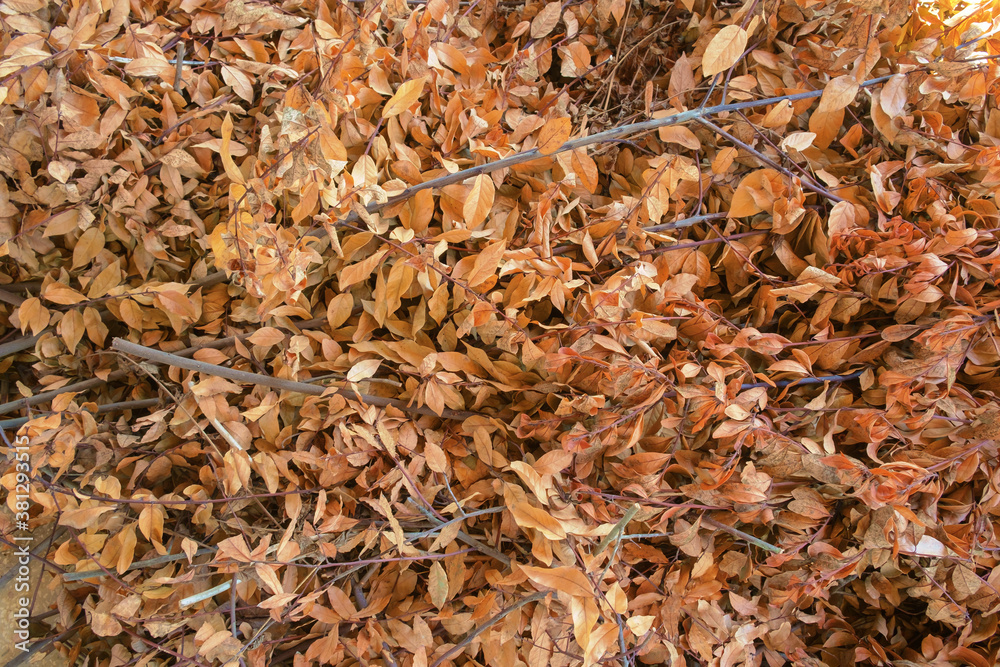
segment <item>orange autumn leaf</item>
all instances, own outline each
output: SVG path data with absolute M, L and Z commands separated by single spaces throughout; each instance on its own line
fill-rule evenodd
M 568 595 L 572 597 L 585 598 L 590 598 L 594 596 L 593 587 L 585 575 L 578 568 L 565 566 L 550 568 L 546 568 L 530 566 L 521 566 L 521 571 L 537 586 L 543 589 L 551 589 Z
M 389 118 L 398 115 L 407 109 L 419 99 L 423 90 L 424 84 L 428 81 L 429 77 L 426 76 L 403 82 L 382 109 L 382 118 Z
M 1000 541 L 987 518 L 995 514 L 1000 415 L 998 146 L 996 4 L 937 6 L 868 0 L 753 3 L 503 2 L 75 2 L 52 10 L 41 0 L 2 0 L 5 40 L 0 59 L 0 413 L 4 439 L 5 542 L 31 550 L 31 582 L 0 576 L 10 613 L 26 595 L 54 641 L 0 646 L 0 663 L 26 651 L 55 664 L 97 655 L 140 665 L 179 656 L 207 667 L 242 664 L 582 665 L 776 662 L 821 663 L 951 662 L 987 667 L 995 657 Z
M 519 526 L 538 530 L 549 539 L 558 540 L 566 538 L 566 532 L 558 520 L 554 518 L 546 511 L 523 502 L 515 505 L 512 509 L 512 515 Z
M 853 102 L 859 90 L 858 82 L 852 77 L 848 75 L 844 75 L 831 80 L 824 89 L 817 111 L 821 113 L 830 113 L 841 110 Z
M 543 126 L 539 134 L 537 150 L 543 155 L 548 155 L 553 153 L 569 140 L 572 128 L 572 123 L 570 119 L 566 117 L 558 117 L 549 119 Z
M 494 204 L 495 188 L 492 178 L 485 175 L 479 175 L 474 180 L 471 188 L 463 206 L 463 217 L 470 228 L 476 228 L 484 222 L 489 214 Z

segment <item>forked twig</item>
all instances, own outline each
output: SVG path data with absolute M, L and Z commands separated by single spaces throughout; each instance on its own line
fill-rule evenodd
M 788 169 L 783 167 L 770 158 L 748 144 L 742 141 L 713 123 L 704 118 L 697 118 L 698 122 L 713 132 L 722 136 L 734 144 L 750 153 L 766 164 L 792 178 L 799 178 L 800 182 L 808 189 L 829 199 L 836 202 L 844 202 L 844 199 L 831 192 L 814 181 L 811 176 L 797 177 Z

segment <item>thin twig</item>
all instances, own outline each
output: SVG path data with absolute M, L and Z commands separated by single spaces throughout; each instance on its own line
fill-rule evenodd
M 815 90 L 789 95 L 693 109 L 662 118 L 624 125 L 591 135 L 568 141 L 551 153 L 544 155 L 536 148 L 430 180 L 410 187 L 383 202 L 374 201 L 366 206 L 367 213 L 375 213 L 403 202 L 422 190 L 439 188 L 463 182 L 477 176 L 512 167 L 543 158 L 551 158 L 558 154 L 597 144 L 620 139 L 624 137 L 697 120 L 706 116 L 727 112 L 764 107 L 786 100 L 793 101 L 821 97 L 823 90 Z M 860 83 L 860 88 L 870 87 L 888 81 L 892 76 L 883 76 Z M 339 224 L 353 223 L 361 218 L 358 214 L 352 210 Z M 321 236 L 325 230 L 318 229 L 309 231 L 309 236 Z
M 472 547 L 476 550 L 497 560 L 509 567 L 511 563 L 510 559 L 505 555 L 497 550 L 485 544 L 461 530 L 456 535 L 457 539 Z M 439 519 L 430 511 L 418 503 L 414 503 L 418 510 L 422 513 L 439 528 L 450 522 L 444 522 Z
M 129 371 L 114 371 L 106 379 L 93 378 L 27 397 L 0 404 L 0 414 L 6 414 L 10 412 L 47 402 L 57 396 L 65 393 L 86 391 L 104 384 L 117 381 L 127 377 Z M 191 357 L 198 351 L 204 349 L 219 349 L 233 344 L 237 341 L 243 341 L 252 336 L 254 331 L 194 345 L 172 353 L 179 357 Z M 307 320 L 290 322 L 286 328 L 291 328 L 301 330 L 311 329 L 326 322 L 326 317 Z M 224 278 L 224 274 L 220 273 L 211 275 Z M 0 358 L 5 356 L 0 345 Z
M 761 387 L 772 388 L 782 388 L 794 385 L 798 385 L 821 384 L 827 382 L 846 382 L 860 377 L 864 372 L 863 370 L 844 375 L 838 375 L 811 377 L 771 382 L 745 383 L 741 385 L 741 391 L 748 389 Z
M 773 168 L 793 178 L 798 178 L 805 187 L 823 196 L 836 202 L 846 201 L 814 181 L 811 176 L 805 175 L 801 178 L 796 176 L 788 169 L 779 165 L 772 159 L 732 135 L 705 118 L 696 118 L 697 122 L 714 132 L 724 137 L 734 144 L 742 148 Z
M 268 387 L 275 389 L 317 396 L 328 392 L 361 401 L 379 407 L 392 407 L 405 412 L 449 419 L 464 420 L 478 413 L 445 409 L 440 416 L 429 408 L 412 406 L 401 400 L 367 395 L 344 388 L 330 392 L 331 387 L 323 387 L 301 382 L 237 370 L 201 361 L 187 359 L 176 355 L 135 344 L 120 338 L 115 338 L 112 343 L 112 348 L 117 351 L 143 358 L 153 362 L 225 378 L 233 381 Z
M 203 66 L 215 64 L 223 64 L 210 61 L 181 60 L 175 59 L 169 59 L 165 61 L 167 64 L 176 65 L 179 63 L 182 65 L 195 66 Z M 111 56 L 107 56 L 108 60 L 116 63 L 125 64 L 131 63 L 134 59 L 125 57 Z M 178 50 L 183 53 L 183 49 Z
M 495 615 L 483 624 L 472 631 L 461 641 L 446 652 L 433 663 L 430 667 L 438 667 L 444 662 L 461 653 L 476 637 L 511 613 L 519 609 L 526 604 L 544 599 L 548 593 L 542 592 L 537 592 L 522 599 Z
M 146 500 L 131 498 L 113 498 L 87 493 L 78 489 L 73 489 L 58 485 L 39 478 L 38 480 L 42 485 L 51 490 L 66 495 L 71 495 L 79 499 L 83 498 L 124 505 L 160 505 L 170 508 L 174 506 L 214 504 L 221 504 L 248 500 L 255 497 L 259 498 L 280 497 L 294 495 L 307 495 L 320 492 L 320 488 L 299 489 L 278 492 L 219 498 L 179 499 L 161 498 L 157 500 Z
M 435 533 L 440 531 L 447 526 L 476 516 L 503 512 L 508 508 L 504 507 L 493 507 L 473 511 L 439 524 L 428 530 L 418 533 L 405 533 L 406 537 L 411 540 L 427 537 Z
M 232 590 L 238 581 L 238 576 L 234 576 L 232 579 L 216 586 L 201 592 L 187 597 L 180 600 L 179 605 L 181 609 L 191 606 L 211 598 L 228 590 Z
M 723 523 L 717 521 L 704 515 L 702 522 L 707 525 L 723 531 L 740 539 L 742 539 L 770 552 L 778 554 L 783 553 L 780 548 L 762 540 L 754 536 Z
M 0 289 L 0 300 L 14 306 L 20 306 L 26 299 L 18 295 L 12 293 L 4 289 Z
M 652 233 L 686 228 L 705 221 L 727 217 L 727 213 L 721 212 L 701 215 L 698 215 L 680 219 L 673 222 L 643 227 L 641 231 Z M 552 255 L 560 255 L 567 254 L 582 247 L 578 244 L 557 247 L 552 250 Z M 625 236 L 625 231 L 618 232 L 618 236 Z
M 728 214 L 723 212 L 714 213 L 698 215 L 685 218 L 672 222 L 655 225 L 643 228 L 643 232 L 657 232 L 684 228 L 692 226 L 700 222 L 722 218 L 726 218 Z
M 591 556 L 596 556 L 600 554 L 615 540 L 621 535 L 625 528 L 638 512 L 640 508 L 638 504 L 633 504 L 625 513 L 612 529 L 601 541 Z
M 180 554 L 170 554 L 132 563 L 126 570 L 126 572 L 139 569 L 161 565 L 178 560 L 187 559 L 187 554 L 182 553 Z M 99 570 L 87 570 L 89 571 L 69 572 L 62 575 L 64 581 L 77 581 L 104 575 L 103 571 Z M 194 557 L 216 552 L 216 548 L 200 548 L 191 556 Z
M 188 63 L 184 62 L 184 57 L 186 49 L 186 43 L 182 41 L 177 44 L 177 58 L 173 61 L 176 66 L 175 77 L 173 87 L 175 91 L 180 91 L 181 85 L 183 81 L 183 65 Z
M 97 414 L 105 414 L 111 412 L 146 408 L 158 405 L 163 401 L 159 398 L 151 398 L 118 402 L 102 405 L 97 408 Z M 27 417 L 11 418 L 13 419 L 0 420 L 0 428 L 5 429 L 12 428 L 19 428 L 33 419 L 38 417 Z
M 34 347 L 37 342 L 40 338 L 42 333 L 30 336 L 24 336 L 15 340 L 0 344 L 0 358 L 23 351 L 24 350 Z

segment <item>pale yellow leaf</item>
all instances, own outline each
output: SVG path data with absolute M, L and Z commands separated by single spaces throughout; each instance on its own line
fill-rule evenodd
M 342 293 L 331 299 L 327 307 L 327 320 L 332 331 L 335 330 L 347 321 L 351 315 L 353 310 L 353 295 Z
M 852 103 L 858 92 L 859 88 L 858 82 L 851 75 L 844 75 L 833 79 L 825 86 L 817 111 L 819 113 L 831 113 L 845 108 Z
M 474 180 L 473 185 L 463 205 L 463 216 L 469 228 L 475 229 L 484 222 L 492 209 L 495 195 L 495 188 L 492 178 L 487 175 L 479 175 Z
M 18 316 L 20 320 L 22 333 L 30 327 L 33 335 L 37 335 L 47 327 L 51 316 L 49 310 L 42 305 L 40 299 L 36 297 L 30 297 L 20 304 L 18 308 Z
M 62 336 L 68 350 L 72 353 L 81 339 L 85 331 L 83 316 L 79 309 L 71 309 L 65 313 L 59 323 L 59 333 Z
M 558 23 L 562 12 L 562 3 L 557 1 L 548 3 L 531 21 L 530 36 L 534 39 L 539 39 L 549 34 L 555 27 Z
M 228 84 L 238 96 L 248 102 L 252 103 L 254 98 L 253 82 L 247 74 L 237 68 L 227 65 L 222 65 L 221 70 L 222 79 Z
M 279 344 L 284 340 L 285 336 L 279 329 L 272 327 L 264 327 L 254 332 L 248 339 L 253 345 L 269 346 Z
M 375 374 L 381 364 L 381 359 L 369 359 L 356 363 L 347 374 L 347 380 L 351 382 L 358 382 L 371 377 Z
M 506 247 L 506 241 L 502 240 L 489 245 L 480 252 L 467 279 L 467 281 L 470 287 L 475 287 L 494 275 L 504 255 Z
M 449 585 L 447 574 L 438 560 L 431 565 L 428 577 L 428 591 L 432 602 L 438 610 L 442 609 L 447 602 L 448 597 Z
M 58 520 L 59 525 L 66 526 L 80 530 L 84 530 L 93 525 L 96 520 L 103 514 L 115 508 L 109 506 L 97 506 L 69 510 L 62 512 Z
M 68 285 L 60 283 L 49 283 L 49 286 L 41 293 L 45 300 L 65 306 L 70 306 L 76 303 L 87 300 L 87 298 Z
M 424 446 L 424 454 L 428 466 L 432 471 L 440 473 L 446 473 L 448 469 L 448 461 L 447 456 L 441 447 L 437 444 L 427 439 Z
M 234 183 L 244 184 L 245 182 L 243 175 L 233 160 L 230 150 L 230 144 L 233 125 L 231 115 L 227 112 L 221 127 L 221 139 L 220 154 L 226 174 Z
M 732 165 L 738 153 L 736 149 L 732 147 L 725 147 L 720 149 L 713 161 L 711 167 L 713 174 L 722 175 L 726 173 Z
M 631 617 L 626 620 L 627 625 L 635 637 L 643 637 L 650 629 L 656 617 L 649 615 L 640 615 Z
M 802 151 L 811 146 L 817 135 L 812 132 L 793 132 L 781 140 L 781 148 L 784 150 L 793 150 Z
M 702 60 L 702 71 L 705 76 L 713 76 L 730 68 L 740 59 L 746 49 L 748 38 L 747 32 L 741 27 L 736 25 L 730 25 L 725 27 L 716 34 L 709 43 Z
M 574 151 L 571 158 L 572 168 L 583 186 L 592 194 L 596 192 L 599 184 L 599 171 L 596 163 L 586 152 L 585 147 Z
M 606 593 L 606 597 L 612 609 L 619 614 L 623 614 L 627 612 L 628 606 L 628 600 L 624 591 L 618 582 L 613 582 Z
M 158 542 L 162 540 L 164 520 L 164 512 L 162 507 L 153 505 L 148 505 L 141 510 L 138 523 L 140 531 L 147 540 Z
M 169 76 L 175 69 L 162 55 L 159 57 L 142 57 L 134 59 L 125 65 L 125 71 L 130 75 L 140 77 L 152 77 L 161 76 L 165 78 Z
M 538 458 L 533 466 L 538 473 L 544 475 L 546 474 L 553 475 L 563 470 L 571 464 L 573 459 L 573 454 L 562 449 L 554 449 Z
M 87 295 L 88 298 L 93 299 L 105 296 L 112 289 L 120 285 L 122 277 L 120 268 L 118 262 L 112 262 L 104 269 L 90 282 Z M 59 294 L 67 294 L 62 289 Z M 46 290 L 46 299 L 50 293 Z
M 885 84 L 882 89 L 879 104 L 882 110 L 892 119 L 903 114 L 907 102 L 907 90 L 906 75 L 902 74 L 898 74 L 891 77 Z
M 164 290 L 156 295 L 154 299 L 154 304 L 160 308 L 163 312 L 168 312 L 178 316 L 193 320 L 197 318 L 197 311 L 193 303 L 190 298 L 179 292 L 171 290 Z
M 845 109 L 843 108 L 834 111 L 826 112 L 818 110 L 809 117 L 808 130 L 815 134 L 814 145 L 821 149 L 826 149 L 837 137 L 841 128 L 845 114 Z
M 730 207 L 729 217 L 744 217 L 754 215 L 763 211 L 763 210 L 753 195 L 753 190 L 758 189 L 762 181 L 762 175 L 760 171 L 752 172 L 743 178 L 734 192 Z
M 133 523 L 120 534 L 122 539 L 121 549 L 118 553 L 118 562 L 117 566 L 118 574 L 125 574 L 135 557 L 135 547 L 136 543 L 135 534 L 135 524 Z
M 144 327 L 142 309 L 140 305 L 131 299 L 124 299 L 119 306 L 119 313 L 122 321 L 132 329 L 138 331 L 142 331 Z
M 346 267 L 342 269 L 339 275 L 339 284 L 341 290 L 346 290 L 349 286 L 367 279 L 384 256 L 388 251 L 384 249 L 379 251 L 362 261 Z
M 79 225 L 81 216 L 78 208 L 72 208 L 52 216 L 45 224 L 45 229 L 43 236 L 48 237 L 66 234 L 77 229 Z
M 661 140 L 670 143 L 675 143 L 692 150 L 700 150 L 701 146 L 700 141 L 689 128 L 678 125 L 664 127 L 659 129 L 659 136 Z
M 86 229 L 77 241 L 73 251 L 73 260 L 71 268 L 75 269 L 91 262 L 100 252 L 104 247 L 105 241 L 103 232 L 95 226 Z

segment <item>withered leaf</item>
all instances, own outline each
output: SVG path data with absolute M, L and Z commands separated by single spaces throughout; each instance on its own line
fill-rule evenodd
M 90 655 L 122 666 L 184 656 L 201 664 L 602 665 L 637 657 L 649 664 L 863 664 L 946 662 L 988 666 L 996 653 L 1000 545 L 990 525 L 998 463 L 1000 364 L 997 275 L 1000 168 L 993 7 L 965 5 L 933 11 L 904 1 L 785 2 L 758 7 L 680 2 L 380 2 L 70 3 L 0 0 L 6 38 L 0 57 L 0 406 L 9 451 L 0 478 L 12 514 L 3 535 L 48 563 L 30 593 L 64 661 Z M 0 589 L 19 600 L 17 576 Z
M 398 115 L 406 110 L 420 98 L 423 88 L 429 77 L 425 76 L 407 81 L 400 85 L 400 86 L 385 105 L 382 112 L 382 118 L 388 118 Z
M 538 530 L 549 539 L 556 540 L 564 539 L 567 533 L 560 522 L 543 509 L 534 507 L 524 501 L 514 505 L 511 511 L 514 518 L 519 526 Z
M 702 58 L 702 70 L 705 76 L 712 76 L 733 66 L 743 54 L 747 44 L 748 38 L 747 32 L 742 27 L 735 25 L 729 25 L 721 29 L 712 39 L 709 43 Z
M 593 596 L 593 587 L 581 571 L 573 567 L 566 566 L 551 568 L 545 568 L 530 566 L 522 566 L 521 569 L 532 582 L 543 589 L 551 589 L 570 596 L 588 599 Z

